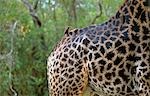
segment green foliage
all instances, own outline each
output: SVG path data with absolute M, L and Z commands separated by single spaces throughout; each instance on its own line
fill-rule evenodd
M 0 60 L 0 96 L 8 96 L 14 94 L 9 86 L 12 85 L 14 90 L 16 90 L 18 96 L 48 96 L 47 82 L 46 73 L 46 60 L 52 49 L 61 38 L 64 35 L 63 31 L 67 26 L 72 26 L 72 28 L 79 27 L 84 27 L 90 25 L 93 19 L 97 15 L 98 9 L 97 0 L 76 0 L 76 16 L 68 12 L 72 12 L 71 9 L 72 0 L 39 0 L 37 11 L 37 13 L 42 22 L 42 27 L 38 28 L 35 26 L 29 13 L 28 10 L 20 0 L 0 0 L 0 56 L 5 55 L 10 52 L 11 48 L 11 40 L 12 36 L 11 31 L 11 25 L 17 20 L 17 26 L 15 29 L 15 33 L 13 37 L 14 38 L 13 47 L 13 55 L 12 53 L 13 60 L 13 64 L 8 63 L 10 58 L 7 58 Z M 101 17 L 97 19 L 95 23 L 102 23 L 115 13 L 117 8 L 121 4 L 123 0 L 100 0 L 102 5 L 102 13 Z M 36 0 L 30 0 L 30 2 L 33 6 Z M 10 78 L 10 72 L 12 76 Z M 76 17 L 76 22 L 75 20 Z

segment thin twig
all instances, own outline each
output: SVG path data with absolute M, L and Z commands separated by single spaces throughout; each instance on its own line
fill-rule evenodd
M 37 5 L 39 0 L 37 0 L 36 4 L 35 5 L 33 9 L 33 7 L 29 2 L 28 0 L 21 0 L 28 9 L 31 16 L 35 25 L 39 27 L 43 26 L 42 25 L 41 21 L 38 16 L 36 12 Z
M 7 64 L 8 62 L 9 72 L 9 86 L 10 90 L 13 94 L 14 96 L 18 96 L 17 93 L 18 92 L 14 89 L 16 88 L 13 88 L 12 74 L 12 66 L 14 63 L 14 59 L 13 61 L 14 57 L 13 59 L 14 45 L 14 40 L 15 32 L 14 34 L 17 24 L 17 20 L 12 26 L 10 29 L 11 35 L 11 41 L 10 46 L 11 44 L 11 49 L 7 56 L 6 55 Z
M 39 0 L 37 0 L 35 1 L 34 10 L 36 11 L 38 7 Z

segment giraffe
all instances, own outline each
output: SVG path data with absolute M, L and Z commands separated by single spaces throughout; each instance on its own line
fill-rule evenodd
M 71 30 L 67 29 L 65 32 L 63 37 L 51 53 L 47 61 L 48 87 L 49 85 L 49 95 L 54 96 L 83 96 L 85 89 L 89 88 L 97 94 L 103 93 L 109 96 L 150 96 L 150 9 L 149 0 L 126 0 L 123 4 L 113 17 L 112 17 L 107 21 L 101 24 L 93 25 L 83 28 L 78 28 Z

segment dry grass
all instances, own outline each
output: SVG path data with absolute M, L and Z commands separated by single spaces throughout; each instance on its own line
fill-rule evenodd
M 100 93 L 99 91 L 99 95 L 96 95 L 96 92 L 94 92 L 91 90 L 92 89 L 88 87 L 85 91 L 83 95 L 84 96 L 108 96 L 102 92 Z

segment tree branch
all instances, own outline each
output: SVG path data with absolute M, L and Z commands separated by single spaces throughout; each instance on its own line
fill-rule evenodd
M 27 7 L 32 18 L 35 25 L 39 27 L 43 26 L 42 25 L 41 21 L 38 16 L 35 10 L 37 9 L 38 1 L 40 0 L 37 0 L 35 6 L 34 7 L 30 4 L 28 0 L 22 0 L 22 1 L 26 7 Z
M 92 24 L 94 24 L 98 18 L 102 15 L 102 7 L 100 1 L 98 2 L 99 12 L 96 16 L 95 16 L 91 23 Z
M 8 65 L 7 65 L 9 69 L 9 88 L 11 92 L 13 95 L 13 96 L 17 96 L 17 92 L 13 86 L 12 75 L 12 67 L 14 63 L 14 59 L 13 55 L 14 49 L 14 35 L 15 37 L 14 33 L 17 25 L 17 20 L 13 25 L 12 24 L 10 28 L 11 36 L 10 34 L 11 38 L 10 41 L 11 39 L 10 44 L 10 50 L 7 54 L 3 55 L 0 55 L 0 60 L 4 60 L 5 59 Z

